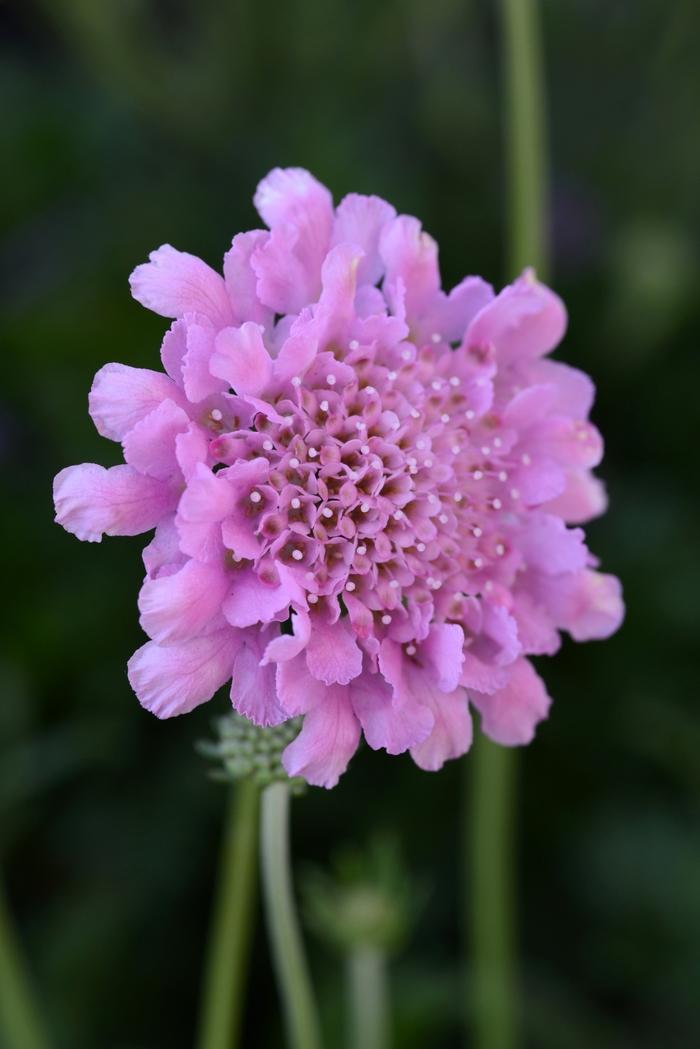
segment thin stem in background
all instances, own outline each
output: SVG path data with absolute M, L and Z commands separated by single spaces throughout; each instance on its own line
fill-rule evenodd
M 256 893 L 256 880 L 259 808 L 259 788 L 251 779 L 239 781 L 232 789 L 224 827 L 218 889 L 211 920 L 208 952 L 205 964 L 198 1049 L 236 1049 L 240 1044 L 240 1034 Z
M 321 1049 L 320 1028 L 294 901 L 291 875 L 289 817 L 290 789 L 286 782 L 276 782 L 265 788 L 262 795 L 261 860 L 263 888 L 268 929 L 277 981 L 283 1004 L 288 1040 L 290 1049 Z
M 516 935 L 514 866 L 514 792 L 516 773 L 516 753 L 484 739 L 478 741 L 472 760 L 473 819 L 470 834 L 472 881 L 469 904 L 471 911 L 473 975 L 471 990 L 474 1049 L 513 1049 L 518 1043 L 518 993 L 516 967 Z M 547 277 L 547 201 L 544 84 L 536 0 L 501 0 L 509 207 L 508 266 L 512 277 L 528 266 L 534 266 L 540 277 Z
M 348 1049 L 387 1049 L 389 1024 L 388 1009 L 387 964 L 385 953 L 378 948 L 364 947 L 351 952 L 347 960 L 347 974 L 350 1016 Z
M 26 971 L 2 885 L 0 883 L 0 1029 L 2 1045 L 10 1049 L 48 1049 L 49 1041 L 43 1028 L 33 996 L 28 975 Z

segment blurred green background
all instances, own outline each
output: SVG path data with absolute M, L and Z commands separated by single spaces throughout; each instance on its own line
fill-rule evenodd
M 504 173 L 497 5 L 489 0 L 292 0 L 276 5 L 208 0 L 21 0 L 2 4 L 0 225 L 3 377 L 0 396 L 5 625 L 0 666 L 0 837 L 3 878 L 58 1049 L 183 1049 L 191 1045 L 225 789 L 210 782 L 193 746 L 227 704 L 223 695 L 185 719 L 160 724 L 140 709 L 126 682 L 125 662 L 141 640 L 134 603 L 141 579 L 140 538 L 84 546 L 52 524 L 50 478 L 63 465 L 88 460 L 114 464 L 118 448 L 97 438 L 85 409 L 92 374 L 107 360 L 154 367 L 164 322 L 129 300 L 127 273 L 164 240 L 217 264 L 235 232 L 258 224 L 250 201 L 257 181 L 274 165 L 306 165 L 340 197 L 349 190 L 378 193 L 421 220 L 439 240 L 446 285 L 470 271 L 504 281 Z M 621 634 L 604 644 L 573 646 L 541 667 L 555 701 L 553 713 L 519 763 L 519 894 L 525 1045 L 534 1049 L 687 1049 L 700 1043 L 700 762 L 697 671 L 698 519 L 697 476 L 700 159 L 700 8 L 694 0 L 550 0 L 542 5 L 549 93 L 554 283 L 570 309 L 570 330 L 560 356 L 593 374 L 600 390 L 594 418 L 606 437 L 611 511 L 588 531 L 592 547 L 624 582 L 629 615 Z M 295 805 L 295 854 L 324 866 L 338 849 L 388 829 L 398 837 L 409 883 L 418 885 L 411 935 L 391 971 L 399 1049 L 449 1049 L 462 1043 L 460 933 L 464 877 L 460 863 L 461 808 L 468 758 L 435 775 L 363 749 L 334 793 L 313 790 Z M 282 1035 L 262 925 L 256 937 L 244 1045 L 277 1048 Z M 309 931 L 312 962 L 323 997 L 330 1049 L 342 1045 L 341 961 Z

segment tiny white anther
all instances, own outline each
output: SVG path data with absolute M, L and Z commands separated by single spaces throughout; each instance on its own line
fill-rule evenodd
M 319 599 L 317 594 L 311 593 L 310 593 L 307 598 L 307 599 L 310 604 L 314 604 L 318 602 Z
M 519 490 L 516 488 L 512 488 L 510 491 L 511 498 L 515 499 L 516 500 L 519 498 L 520 494 Z
M 502 441 L 499 437 L 495 437 L 493 441 L 494 447 L 499 448 L 502 446 Z
M 329 410 L 329 403 L 327 400 L 323 400 L 320 404 L 319 406 L 321 410 L 326 414 Z
M 365 444 L 360 447 L 360 452 L 364 455 L 368 455 L 370 451 L 370 449 L 368 445 Z
M 408 361 L 411 359 L 412 355 L 411 350 L 407 349 L 406 349 L 404 350 L 403 350 L 401 355 L 403 360 Z
M 300 386 L 302 381 L 300 377 L 298 376 L 294 376 L 291 380 L 291 384 L 296 387 Z
M 262 496 L 260 492 L 254 490 L 250 494 L 250 501 L 254 503 L 258 503 L 262 500 Z
M 438 379 L 436 379 L 432 381 L 431 385 L 433 390 L 438 391 L 441 389 L 442 385 L 442 381 Z
M 497 510 L 501 509 L 502 505 L 501 499 L 495 498 L 492 501 L 492 507 Z
M 353 592 L 356 588 L 356 584 L 351 580 L 346 583 L 346 585 L 345 589 L 350 592 Z
M 463 497 L 462 493 L 458 492 L 456 492 L 453 496 L 454 501 L 458 503 L 462 501 L 464 497 Z
M 437 332 L 436 332 L 431 335 L 431 339 L 434 344 L 438 344 L 441 340 L 441 334 Z
M 451 376 L 449 380 L 449 382 L 452 387 L 456 387 L 460 385 L 460 380 L 458 376 Z
M 452 454 L 457 455 L 460 451 L 461 449 L 459 445 L 456 444 L 451 447 Z
M 491 450 L 489 446 L 483 446 L 481 450 L 483 455 L 487 456 L 491 454 Z
M 304 555 L 302 551 L 298 549 L 294 549 L 292 552 L 293 559 L 298 561 L 302 560 Z
M 469 420 L 473 420 L 475 417 L 475 413 L 472 409 L 468 409 L 465 413 L 465 417 Z
M 416 409 L 415 408 L 411 410 L 410 414 L 413 419 L 417 419 L 420 418 L 420 412 Z
M 368 513 L 370 509 L 370 505 L 366 503 L 362 503 L 360 507 L 361 512 L 366 514 L 367 513 Z
M 289 465 L 294 469 L 295 469 L 300 466 L 300 461 L 297 457 L 292 457 L 289 462 Z
M 393 579 L 389 581 L 389 587 L 392 589 L 398 589 L 399 585 L 400 585 L 398 581 L 399 580 Z
M 319 453 L 317 449 L 313 447 L 309 449 L 308 454 L 309 458 L 313 458 L 317 457 Z
M 473 473 L 473 478 L 476 482 L 477 481 L 481 480 L 483 477 L 483 472 L 480 470 L 475 470 Z
M 399 522 L 401 521 L 403 517 L 403 513 L 401 510 L 397 510 L 392 516 L 395 521 Z
M 450 420 L 450 415 L 446 413 L 442 413 L 440 418 L 443 423 L 448 423 Z
M 416 549 L 420 552 L 424 552 L 426 549 L 426 545 L 424 542 L 420 542 L 416 544 Z
M 301 506 L 301 501 L 298 497 L 295 497 L 291 499 L 291 504 L 290 504 L 293 509 L 299 509 Z
M 274 445 L 272 441 L 268 440 L 266 440 L 263 444 L 263 449 L 267 451 L 271 451 L 274 450 Z
M 375 387 L 371 385 L 367 385 L 369 386 L 365 387 L 365 391 L 369 394 L 374 394 L 377 392 Z
M 505 553 L 505 546 L 501 543 L 500 543 L 496 545 L 495 549 L 498 556 L 503 556 Z
M 432 493 L 428 495 L 428 502 L 433 505 L 437 503 L 438 501 L 437 497 L 433 494 Z
M 508 475 L 506 471 L 501 471 L 498 473 L 498 477 L 499 481 L 503 482 L 507 481 L 508 477 Z
M 527 466 L 531 464 L 531 458 L 529 454 L 528 453 L 524 453 L 521 458 L 522 463 Z
M 360 344 L 359 344 L 358 340 L 354 339 L 349 342 L 349 348 L 354 351 L 358 349 Z
M 397 372 L 396 372 L 392 370 L 388 372 L 387 377 L 390 381 L 394 381 L 397 377 Z
M 474 537 L 479 538 L 483 534 L 481 528 L 477 526 L 476 526 L 472 529 L 472 533 Z
M 336 377 L 332 374 L 328 374 L 326 377 L 326 383 L 330 386 L 331 386 L 335 385 L 336 381 Z
M 390 424 L 390 428 L 391 430 L 395 430 L 399 429 L 400 425 L 399 421 L 397 419 L 393 419 Z
M 484 588 L 485 592 L 491 592 L 493 589 L 493 583 L 490 579 L 484 584 Z
M 449 519 L 447 514 L 441 513 L 438 518 L 441 523 L 445 524 L 447 523 Z
M 429 458 L 426 458 L 424 462 L 424 466 L 429 469 L 431 468 L 433 464 L 433 460 Z
M 355 425 L 356 429 L 359 431 L 365 430 L 366 428 L 366 424 L 363 420 L 358 420 Z
M 331 508 L 327 507 L 325 508 L 324 508 L 322 512 L 322 516 L 327 519 L 329 519 L 333 516 L 333 512 Z
M 387 614 L 386 614 L 381 617 L 381 623 L 384 625 L 389 625 L 391 622 L 391 616 Z
M 478 557 L 476 558 L 475 558 L 473 563 L 474 563 L 475 568 L 480 569 L 483 565 L 483 559 L 479 557 Z
M 364 556 L 367 552 L 367 548 L 364 544 L 357 546 L 357 552 L 360 556 Z
M 219 409 L 213 408 L 210 414 L 213 420 L 217 422 L 221 421 L 223 417 L 222 413 Z
M 410 656 L 411 656 L 415 655 L 417 650 L 415 645 L 411 644 L 409 644 L 406 648 L 406 653 Z
M 421 438 L 416 442 L 416 448 L 420 450 L 422 450 L 426 448 L 428 443 L 425 439 Z

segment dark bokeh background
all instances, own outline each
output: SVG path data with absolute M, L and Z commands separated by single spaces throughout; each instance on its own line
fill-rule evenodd
M 134 605 L 141 575 L 138 537 L 85 547 L 53 525 L 49 482 L 59 467 L 82 460 L 116 463 L 117 448 L 97 438 L 85 410 L 92 374 L 107 360 L 155 367 L 163 322 L 129 300 L 126 278 L 164 240 L 217 264 L 235 232 L 257 224 L 250 200 L 256 183 L 274 164 L 307 166 L 340 197 L 348 191 L 376 192 L 421 219 L 440 242 L 446 284 L 472 271 L 503 281 L 504 195 L 497 5 L 485 0 L 290 0 L 282 5 L 176 0 L 20 0 L 2 6 L 0 234 L 4 326 L 0 432 L 5 625 L 0 673 L 0 825 L 3 877 L 59 1049 L 185 1049 L 191 1042 L 225 790 L 209 781 L 192 742 L 206 735 L 223 696 L 185 719 L 159 724 L 140 709 L 125 680 L 125 660 L 141 642 Z M 519 767 L 520 921 L 527 1045 L 536 1049 L 685 1049 L 700 1043 L 700 843 L 698 838 L 700 723 L 697 714 L 698 364 L 700 9 L 694 0 L 549 1 L 543 10 L 548 70 L 555 285 L 571 309 L 564 359 L 594 374 L 600 392 L 594 418 L 606 436 L 611 512 L 589 529 L 592 547 L 625 584 L 629 615 L 620 635 L 601 645 L 572 646 L 542 668 L 556 705 Z M 295 855 L 323 863 L 338 847 L 388 827 L 400 838 L 406 868 L 423 889 L 410 941 L 392 970 L 400 1049 L 448 1049 L 461 1043 L 460 915 L 465 888 L 458 857 L 465 762 L 432 777 L 409 762 L 363 750 L 335 792 L 311 791 L 295 808 Z M 280 1032 L 262 928 L 256 942 L 245 1046 L 279 1046 Z M 341 1045 L 340 963 L 312 938 L 312 961 L 325 996 L 330 1048 Z

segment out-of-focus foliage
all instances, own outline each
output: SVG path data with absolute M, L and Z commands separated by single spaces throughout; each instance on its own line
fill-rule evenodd
M 9 894 L 59 1049 L 186 1049 L 191 1041 L 224 794 L 192 747 L 226 709 L 225 696 L 182 720 L 160 724 L 140 710 L 125 681 L 125 661 L 140 641 L 134 602 L 140 581 L 140 538 L 83 546 L 51 524 L 50 478 L 62 465 L 87 459 L 113 464 L 116 451 L 96 436 L 85 411 L 93 372 L 109 359 L 152 367 L 164 324 L 128 300 L 127 274 L 165 240 L 217 263 L 235 232 L 257 224 L 250 200 L 256 181 L 274 164 L 307 165 L 340 196 L 350 190 L 378 193 L 420 218 L 439 240 L 447 283 L 471 271 L 502 281 L 503 191 L 497 5 L 483 0 L 293 1 L 278 5 L 198 0 L 12 0 L 2 6 L 0 226 L 3 377 L 0 399 L 5 624 L 0 672 L 0 852 Z M 699 1043 L 700 914 L 698 910 L 700 729 L 697 713 L 697 429 L 700 195 L 697 190 L 700 9 L 694 0 L 543 3 L 549 90 L 555 284 L 570 306 L 571 328 L 561 354 L 596 377 L 600 393 L 595 418 L 606 437 L 611 512 L 591 529 L 591 545 L 625 584 L 630 615 L 620 635 L 605 644 L 566 647 L 544 670 L 556 705 L 519 765 L 520 897 L 524 1027 L 532 1049 L 683 1049 Z M 392 974 L 400 1049 L 448 1049 L 459 1044 L 464 982 L 460 964 L 459 806 L 468 760 L 436 776 L 364 749 L 333 794 L 313 790 L 294 804 L 295 853 L 320 865 L 342 844 L 391 828 L 416 883 L 426 886 L 414 931 Z M 280 1034 L 262 928 L 255 949 L 245 1045 L 278 1046 Z M 330 1049 L 341 1044 L 340 973 L 320 947 L 311 957 L 326 999 Z

